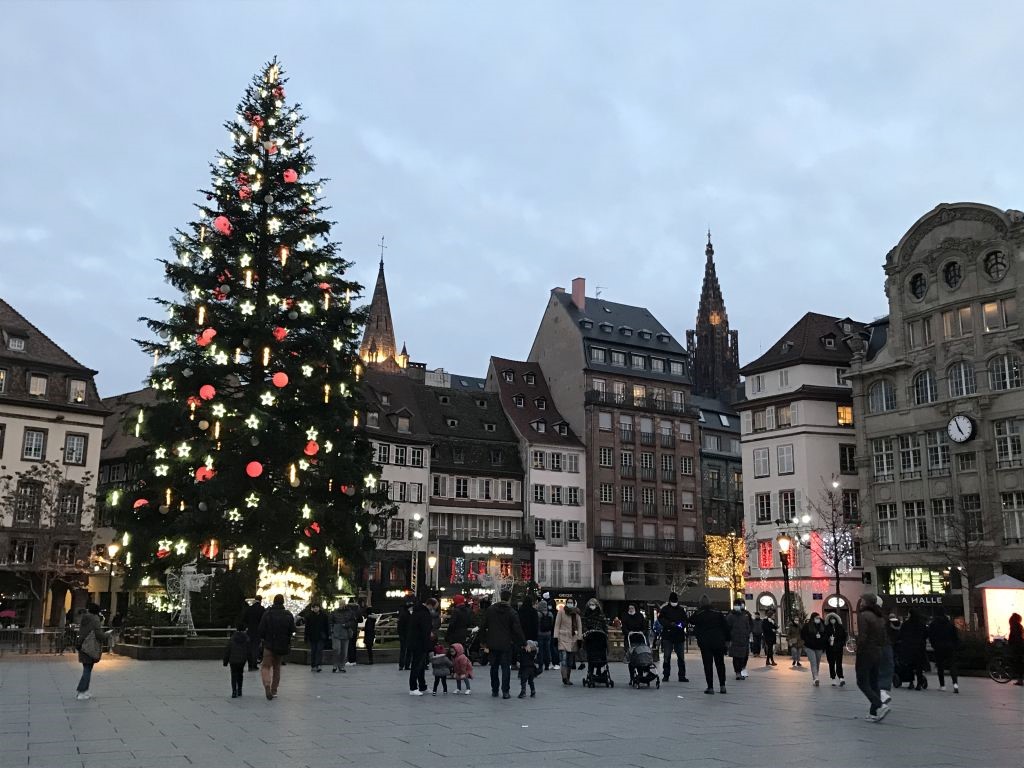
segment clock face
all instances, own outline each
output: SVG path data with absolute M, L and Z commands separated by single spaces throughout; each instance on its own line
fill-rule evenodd
M 974 434 L 974 423 L 968 416 L 961 414 L 953 417 L 948 423 L 947 428 L 947 432 L 951 440 L 956 443 L 963 443 L 973 438 Z

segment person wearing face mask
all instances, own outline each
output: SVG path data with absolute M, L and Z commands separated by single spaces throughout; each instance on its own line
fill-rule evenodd
M 648 638 L 648 623 L 646 619 L 634 604 L 630 604 L 627 608 L 626 614 L 622 618 L 622 630 L 623 638 L 627 638 L 631 632 L 639 632 Z
M 537 622 L 538 630 L 537 634 L 538 652 L 537 664 L 538 668 L 538 674 L 542 671 L 550 669 L 553 662 L 557 665 L 557 658 L 552 660 L 552 641 L 554 622 L 554 617 L 551 612 L 547 601 L 541 599 L 537 605 L 538 622 Z
M 879 670 L 882 651 L 886 644 L 886 634 L 880 605 L 876 596 L 872 593 L 864 593 L 860 599 L 858 606 L 858 629 L 855 668 L 858 687 L 869 701 L 870 707 L 867 719 L 872 722 L 879 722 L 889 713 L 890 707 L 881 698 L 879 688 Z
M 844 646 L 847 639 L 847 633 L 841 619 L 837 613 L 829 612 L 825 618 L 826 657 L 828 662 L 831 685 L 841 687 L 845 686 L 843 667 Z
M 685 650 L 686 628 L 688 621 L 685 609 L 679 602 L 677 593 L 673 591 L 669 593 L 668 602 L 659 609 L 659 618 L 662 628 L 663 672 L 663 681 L 669 681 L 671 673 L 671 658 L 674 650 L 679 667 L 679 682 L 687 682 L 684 652 Z
M 566 602 L 555 618 L 553 629 L 553 633 L 558 645 L 560 666 L 563 685 L 574 685 L 571 681 L 571 673 L 575 665 L 575 654 L 582 637 L 582 629 L 581 620 L 574 600 L 570 598 Z
M 746 668 L 749 656 L 751 635 L 753 627 L 752 617 L 745 609 L 743 600 L 738 599 L 734 602 L 732 610 L 727 617 L 730 634 L 729 654 L 732 658 L 734 671 L 737 680 L 745 679 L 748 675 Z
M 766 661 L 766 666 L 777 666 L 774 656 L 775 646 L 778 636 L 778 629 L 773 619 L 768 615 L 762 621 L 762 638 L 765 651 Z
M 820 686 L 819 675 L 820 661 L 827 647 L 824 624 L 821 617 L 817 612 L 813 612 L 801 629 L 801 634 L 812 675 L 812 684 L 816 687 Z
M 330 623 L 328 615 L 323 611 L 319 603 L 313 603 L 305 619 L 304 638 L 309 648 L 309 661 L 312 672 L 321 672 L 322 658 L 325 645 L 330 642 Z

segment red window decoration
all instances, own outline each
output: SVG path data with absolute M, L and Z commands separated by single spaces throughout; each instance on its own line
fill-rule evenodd
M 520 579 L 524 582 L 531 582 L 533 578 L 533 568 L 531 563 L 520 563 Z
M 773 544 L 771 540 L 763 540 L 758 542 L 758 556 L 759 568 L 764 569 L 769 569 L 773 567 L 774 555 Z

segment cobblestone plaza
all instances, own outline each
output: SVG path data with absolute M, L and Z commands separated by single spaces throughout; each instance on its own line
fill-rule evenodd
M 728 695 L 704 696 L 696 659 L 690 656 L 690 683 L 665 683 L 660 690 L 630 690 L 624 665 L 612 664 L 615 689 L 565 688 L 554 673 L 539 677 L 537 699 L 492 699 L 485 671 L 478 669 L 472 696 L 409 697 L 406 676 L 390 664 L 351 668 L 346 675 L 316 674 L 296 664 L 286 665 L 278 699 L 266 701 L 256 673 L 246 673 L 244 698 L 231 700 L 228 671 L 216 662 L 137 662 L 107 655 L 94 671 L 91 701 L 76 701 L 74 689 L 81 668 L 72 658 L 6 657 L 0 663 L 0 767 L 64 768 L 177 768 L 188 766 L 215 768 L 325 768 L 345 765 L 444 768 L 487 765 L 558 766 L 811 766 L 976 766 L 1018 768 L 1024 765 L 1024 698 L 1019 687 L 995 684 L 986 678 L 961 678 L 961 695 L 938 691 L 935 678 L 926 692 L 895 691 L 892 714 L 879 725 L 863 721 L 868 704 L 854 686 L 812 688 L 807 671 L 752 666 L 749 681 L 729 681 Z

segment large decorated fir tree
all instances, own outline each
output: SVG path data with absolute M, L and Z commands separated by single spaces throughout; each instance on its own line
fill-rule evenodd
M 158 402 L 138 415 L 137 433 L 146 442 L 137 490 L 123 498 L 120 519 L 130 534 L 129 572 L 133 576 L 151 575 L 196 559 L 228 559 L 234 567 L 303 573 L 315 580 L 320 592 L 331 592 L 340 567 L 358 568 L 373 547 L 371 528 L 387 503 L 380 492 L 369 446 L 359 427 L 357 339 L 364 314 L 351 306 L 362 287 L 344 277 L 349 264 L 339 254 L 322 199 L 322 180 L 313 176 L 314 158 L 304 135 L 298 105 L 287 103 L 283 72 L 275 60 L 253 79 L 227 128 L 233 145 L 212 164 L 212 188 L 203 191 L 196 219 L 172 238 L 174 258 L 163 260 L 168 283 L 181 294 L 173 300 L 156 300 L 166 310 L 160 318 L 144 319 L 157 338 L 138 342 L 155 359 L 149 384 L 159 392 Z

